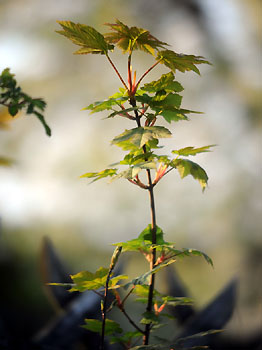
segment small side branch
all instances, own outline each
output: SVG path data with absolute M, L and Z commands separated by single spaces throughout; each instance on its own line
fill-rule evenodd
M 108 55 L 106 55 L 107 58 L 115 71 L 122 83 L 126 89 L 127 91 L 128 89 L 128 88 L 122 77 L 114 64 Z

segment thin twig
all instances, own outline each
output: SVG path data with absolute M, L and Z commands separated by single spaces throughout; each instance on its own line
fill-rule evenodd
M 162 61 L 160 60 L 159 60 L 154 64 L 141 76 L 136 85 L 135 91 L 145 76 L 155 67 Z
M 127 91 L 128 89 L 128 88 L 122 77 L 114 64 L 108 55 L 106 55 L 107 58 L 115 71 L 122 83 L 126 89 Z

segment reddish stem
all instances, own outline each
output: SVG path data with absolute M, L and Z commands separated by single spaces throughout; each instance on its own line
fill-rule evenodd
M 128 90 L 128 88 L 122 77 L 114 64 L 108 55 L 106 55 L 107 58 L 115 71 L 122 83 L 127 90 Z
M 134 93 L 134 95 L 139 85 L 145 76 L 156 66 L 162 61 L 160 60 L 159 60 L 154 64 L 141 76 L 136 85 L 134 89 L 135 90 Z

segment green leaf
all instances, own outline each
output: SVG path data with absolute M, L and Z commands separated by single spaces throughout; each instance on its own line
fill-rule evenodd
M 141 163 L 135 164 L 129 167 L 128 169 L 121 172 L 112 177 L 112 181 L 121 178 L 132 179 L 136 177 L 139 173 L 141 171 L 145 169 L 156 169 L 156 165 L 155 162 L 150 161 L 146 161 Z
M 216 146 L 214 145 L 207 145 L 209 146 L 204 146 L 200 148 L 195 148 L 191 146 L 187 147 L 177 150 L 173 150 L 172 153 L 177 154 L 180 156 L 194 156 L 199 153 L 210 152 L 210 148 Z
M 127 115 L 127 113 L 132 111 L 139 110 L 139 107 L 131 107 L 133 108 L 122 109 L 118 111 L 115 111 L 108 116 L 108 118 L 111 118 L 116 116 L 117 115 L 125 115 L 123 116 Z M 93 111 L 92 113 L 94 113 Z
M 157 60 L 160 60 L 160 64 L 161 63 L 165 65 L 173 71 L 175 73 L 178 69 L 180 72 L 193 71 L 200 75 L 200 72 L 196 65 L 205 63 L 206 64 L 211 64 L 201 56 L 187 55 L 183 54 L 179 54 L 171 50 L 162 50 L 164 51 L 159 51 L 157 55 Z
M 116 44 L 124 53 L 128 52 L 130 53 L 134 50 L 141 50 L 154 56 L 155 50 L 156 49 L 169 45 L 159 40 L 150 34 L 150 32 L 144 29 L 136 27 L 129 27 L 120 21 L 116 19 L 116 23 L 112 24 L 109 23 L 105 24 L 110 27 L 113 32 L 107 33 L 105 35 L 105 39 L 111 44 Z
M 149 224 L 141 233 L 138 238 L 139 239 L 141 240 L 148 241 L 152 242 L 152 231 L 151 224 Z M 163 238 L 164 233 L 163 232 L 161 228 L 157 226 L 156 233 L 156 244 L 159 245 L 164 244 L 166 243 Z
M 208 177 L 204 169 L 197 164 L 189 160 L 183 159 L 175 159 L 177 160 L 173 160 L 170 164 L 171 166 L 177 169 L 180 175 L 181 179 L 189 175 L 193 176 L 194 179 L 198 180 L 200 184 L 203 191 L 204 191 L 207 185 L 208 179 Z
M 44 127 L 45 129 L 46 134 L 49 136 L 51 136 L 51 130 L 49 126 L 47 124 L 45 120 L 43 115 L 41 113 L 34 111 L 33 113 L 40 121 Z
M 85 322 L 86 324 L 82 326 L 84 328 L 89 330 L 93 332 L 99 333 L 101 336 L 102 328 L 102 321 L 94 319 L 85 319 Z M 106 319 L 105 324 L 105 335 L 109 335 L 118 333 L 122 333 L 123 331 L 119 324 L 116 322 L 112 320 L 108 319 Z
M 167 246 L 163 247 L 169 251 L 174 253 L 174 257 L 179 257 L 181 258 L 193 256 L 200 256 L 204 258 L 208 264 L 210 264 L 213 268 L 213 262 L 211 258 L 206 254 L 201 251 L 195 249 L 189 248 L 185 248 L 181 250 L 175 249 L 174 246 L 170 245 L 165 245 Z
M 167 129 L 165 127 L 159 126 L 154 126 L 152 127 L 139 127 L 128 130 L 127 130 L 118 136 L 113 139 L 112 144 L 118 145 L 120 147 L 126 147 L 126 142 L 130 143 L 136 147 L 138 148 L 142 148 L 148 141 L 161 138 L 166 138 L 171 137 L 171 132 Z
M 110 269 L 106 268 L 101 267 L 94 273 L 87 271 L 83 271 L 71 276 L 72 279 L 75 285 L 70 289 L 71 292 L 74 291 L 84 292 L 86 290 L 93 290 L 98 289 L 105 286 L 106 281 L 109 270 Z
M 80 176 L 80 178 L 93 178 L 95 179 L 91 182 L 94 182 L 102 178 L 110 176 L 111 177 L 116 174 L 117 170 L 118 169 L 113 169 L 109 168 L 111 169 L 106 169 L 102 171 L 98 172 L 94 172 L 86 173 Z
M 129 251 L 147 251 L 151 248 L 152 244 L 152 242 L 151 241 L 147 241 L 140 239 L 137 238 L 135 239 L 124 242 L 115 243 L 112 245 L 119 245 L 122 247 L 122 251 L 124 252 Z
M 105 110 L 110 110 L 114 109 L 112 107 L 117 105 L 118 106 L 119 106 L 124 102 L 128 100 L 128 97 L 125 97 L 121 96 L 123 97 L 114 98 L 110 98 L 106 100 L 102 101 L 98 101 L 82 109 L 83 110 L 91 110 L 91 114 L 99 112 Z M 113 116 L 111 115 L 110 115 L 111 117 Z M 117 112 L 116 114 L 118 114 Z
M 8 107 L 8 111 L 11 116 L 15 116 L 18 112 L 19 110 L 17 105 L 11 105 Z
M 110 343 L 112 344 L 117 343 L 126 344 L 130 344 L 130 341 L 135 338 L 143 336 L 141 335 L 143 334 L 137 331 L 132 331 L 134 332 L 125 332 L 124 335 L 120 336 L 111 336 L 110 339 Z
M 120 287 L 121 286 L 117 284 L 120 280 L 127 279 L 128 279 L 128 276 L 126 275 L 118 275 L 118 276 L 111 278 L 109 282 L 109 288 L 107 289 L 115 289 Z
M 158 316 L 153 312 L 152 312 L 147 311 L 142 314 L 143 317 L 140 322 L 142 324 L 159 324 L 160 322 L 160 317 Z
M 154 268 L 152 270 L 148 271 L 140 276 L 134 279 L 130 282 L 125 285 L 124 286 L 125 289 L 129 288 L 129 286 L 143 285 L 148 284 L 148 280 L 150 276 L 151 275 L 156 273 L 162 269 L 163 268 L 177 261 L 175 258 L 172 258 L 167 261 L 159 264 Z
M 176 81 L 174 81 L 175 77 L 173 73 L 174 72 L 170 72 L 166 74 L 163 74 L 157 81 L 153 81 L 144 85 L 141 89 L 142 91 L 146 91 L 150 93 L 156 93 L 160 91 L 165 91 L 165 93 L 176 92 L 180 92 L 184 90 L 184 89 L 180 83 Z
M 161 301 L 170 306 L 175 306 L 173 307 L 180 305 L 191 305 L 193 304 L 193 300 L 191 298 L 183 297 L 177 297 L 167 296 L 163 296 Z
M 68 38 L 75 44 L 82 47 L 74 54 L 90 54 L 88 53 L 97 54 L 107 54 L 109 50 L 113 50 L 114 46 L 107 43 L 103 35 L 97 31 L 92 27 L 78 23 L 76 23 L 69 21 L 57 21 L 61 26 L 64 29 L 56 32 Z
M 8 111 L 11 116 L 15 116 L 20 110 L 25 110 L 26 114 L 34 114 L 40 121 L 44 127 L 47 135 L 51 137 L 51 130 L 45 121 L 44 116 L 37 110 L 43 111 L 46 106 L 46 102 L 41 98 L 32 98 L 28 95 L 24 93 L 20 87 L 18 87 L 15 79 L 13 74 L 10 73 L 10 68 L 5 68 L 7 69 L 3 70 L 0 76 L 0 104 L 4 104 L 8 109 Z

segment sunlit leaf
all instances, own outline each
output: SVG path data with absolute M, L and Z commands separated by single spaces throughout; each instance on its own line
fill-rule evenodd
M 115 111 L 108 116 L 108 118 L 111 118 L 116 116 L 117 115 L 125 115 L 123 116 L 128 115 L 126 114 L 132 111 L 139 110 L 139 107 L 130 107 L 132 108 L 123 109 L 116 111 Z M 92 113 L 94 113 L 93 111 Z
M 211 64 L 201 56 L 187 55 L 183 54 L 179 54 L 171 50 L 162 50 L 164 51 L 159 51 L 157 55 L 157 60 L 158 60 L 169 68 L 175 73 L 177 69 L 181 72 L 192 71 L 197 72 L 195 73 L 200 74 L 200 72 L 196 65 L 205 63 L 206 64 Z
M 181 179 L 182 179 L 189 175 L 192 175 L 194 179 L 198 180 L 200 184 L 203 191 L 204 191 L 207 185 L 208 179 L 208 177 L 204 169 L 197 164 L 189 160 L 183 159 L 176 159 L 171 162 L 170 165 L 177 169 L 180 175 Z
M 94 113 L 96 113 L 105 110 L 110 110 L 114 109 L 111 107 L 116 106 L 121 106 L 121 104 L 128 100 L 128 97 L 125 97 L 121 96 L 117 98 L 110 98 L 106 100 L 102 101 L 98 101 L 92 104 L 91 104 L 81 110 L 91 110 L 91 114 Z M 110 115 L 111 117 L 115 115 Z M 115 113 L 118 114 L 118 113 L 119 112 Z
M 87 271 L 83 271 L 71 276 L 72 279 L 74 284 L 70 291 L 77 291 L 82 292 L 86 290 L 95 290 L 105 286 L 106 281 L 109 269 L 101 267 L 94 273 Z
M 136 238 L 137 239 L 130 240 L 125 242 L 121 242 L 113 244 L 114 245 L 119 245 L 122 247 L 122 251 L 124 252 L 129 251 L 148 251 L 151 247 L 151 242 L 149 241 L 147 241 Z
M 180 92 L 184 90 L 184 89 L 180 83 L 176 81 L 173 72 L 168 72 L 170 73 L 164 74 L 157 81 L 153 81 L 144 85 L 141 89 L 141 90 L 146 91 L 150 93 L 156 93 L 160 91 L 165 91 L 166 93 L 173 92 Z
M 128 279 L 128 276 L 126 275 L 119 275 L 115 277 L 112 277 L 109 282 L 109 288 L 107 289 L 115 289 L 121 286 L 117 284 L 119 283 L 118 282 L 121 280 Z
M 164 296 L 162 296 L 162 297 L 162 302 L 163 302 L 168 305 L 174 307 L 180 305 L 191 305 L 193 304 L 193 300 L 191 298 L 183 297 Z
M 127 141 L 131 143 L 136 147 L 141 148 L 149 141 L 154 139 L 165 138 L 171 137 L 171 133 L 169 130 L 164 127 L 160 126 L 154 126 L 152 127 L 139 127 L 128 130 L 127 130 L 118 136 L 113 139 L 112 144 L 119 145 L 117 146 L 122 147 L 122 143 Z
M 199 153 L 210 152 L 210 148 L 216 146 L 214 145 L 207 145 L 209 146 L 204 146 L 199 148 L 191 147 L 193 146 L 183 148 L 178 150 L 173 150 L 172 153 L 177 154 L 181 156 L 193 156 Z
M 138 238 L 138 239 L 152 242 L 152 231 L 151 224 L 149 224 L 140 234 Z M 163 232 L 161 228 L 157 226 L 156 233 L 156 244 L 159 245 L 164 244 L 166 243 L 163 238 L 164 233 Z
M 156 273 L 163 268 L 175 262 L 177 260 L 174 258 L 169 259 L 169 260 L 159 264 L 154 268 L 152 270 L 148 271 L 140 276 L 135 278 L 130 282 L 123 286 L 126 288 L 126 289 L 133 285 L 134 286 L 143 284 L 142 285 L 148 284 L 149 278 L 151 275 Z
M 206 254 L 203 252 L 196 249 L 190 248 L 184 248 L 180 250 L 174 248 L 174 245 L 172 248 L 172 245 L 167 245 L 164 247 L 167 251 L 175 253 L 174 254 L 174 257 L 182 258 L 186 257 L 195 256 L 200 256 L 204 258 L 208 264 L 210 264 L 213 268 L 213 262 L 211 258 Z
M 94 319 L 85 319 L 85 322 L 86 324 L 82 326 L 84 328 L 93 332 L 99 333 L 101 336 L 102 328 L 102 321 Z M 109 335 L 113 334 L 122 333 L 123 331 L 119 324 L 116 322 L 112 320 L 108 319 L 106 319 L 105 324 L 105 335 Z
M 108 50 L 113 50 L 114 46 L 107 43 L 103 35 L 96 30 L 92 27 L 78 23 L 76 23 L 69 21 L 57 21 L 61 26 L 64 30 L 55 31 L 58 33 L 68 38 L 75 44 L 82 47 L 74 54 L 90 54 L 88 53 L 97 54 L 107 54 Z
M 102 171 L 98 172 L 94 172 L 86 173 L 80 176 L 80 178 L 93 178 L 95 179 L 91 182 L 94 182 L 98 180 L 109 176 L 110 177 L 111 177 L 116 174 L 117 170 L 118 169 L 113 169 L 109 168 L 111 169 L 106 169 Z
M 109 23 L 105 24 L 110 27 L 113 32 L 107 33 L 104 35 L 106 40 L 111 44 L 116 44 L 124 53 L 128 52 L 132 52 L 134 50 L 141 50 L 146 52 L 154 56 L 155 49 L 162 48 L 169 45 L 159 40 L 150 34 L 150 32 L 144 29 L 136 27 L 129 27 L 117 19 L 115 23 L 111 24 Z

